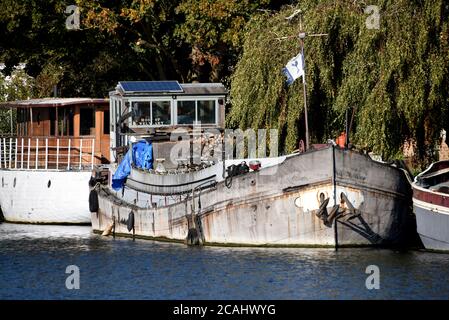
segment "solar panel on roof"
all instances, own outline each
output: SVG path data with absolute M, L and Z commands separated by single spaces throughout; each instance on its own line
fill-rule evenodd
M 184 92 L 178 81 L 126 81 L 124 82 L 118 82 L 125 92 Z

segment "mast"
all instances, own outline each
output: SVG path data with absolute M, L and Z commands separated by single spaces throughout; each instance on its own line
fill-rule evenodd
M 304 72 L 303 79 L 303 98 L 304 102 L 305 126 L 305 133 L 306 137 L 305 150 L 308 150 L 310 141 L 309 134 L 308 119 L 307 96 L 306 73 L 305 61 L 304 48 L 304 40 L 307 36 L 316 37 L 326 36 L 329 34 L 325 33 L 312 34 L 308 34 L 303 30 L 302 21 L 302 9 L 298 9 L 293 12 L 294 13 L 285 19 L 291 22 L 295 16 L 299 15 L 300 22 L 299 28 L 300 30 L 298 36 L 294 36 L 299 38 L 300 43 L 303 62 L 303 68 Z M 292 38 L 292 36 L 281 37 L 276 39 L 281 40 Z
M 299 36 L 301 47 L 302 56 L 304 60 L 304 65 L 303 86 L 303 97 L 304 103 L 305 123 L 305 131 L 306 139 L 305 150 L 309 150 L 309 136 L 308 119 L 307 102 L 306 81 L 305 61 L 304 48 L 304 41 L 303 39 L 305 38 L 306 34 L 305 32 L 301 32 L 300 34 L 299 32 Z M 301 24 L 303 23 L 300 23 L 300 29 L 302 27 Z

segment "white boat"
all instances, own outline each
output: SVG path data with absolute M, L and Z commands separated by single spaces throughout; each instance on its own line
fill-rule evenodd
M 90 213 L 87 206 L 89 194 L 87 188 L 94 164 L 107 163 L 109 158 L 109 116 L 108 99 L 73 98 L 47 98 L 1 103 L 0 108 L 15 108 L 17 117 L 16 135 L 2 136 L 0 141 L 0 209 L 6 222 L 53 224 L 90 224 Z
M 413 183 L 413 207 L 416 218 L 417 230 L 423 244 L 426 249 L 438 251 L 449 251 L 449 161 L 440 161 L 432 164 L 423 172 L 416 177 Z

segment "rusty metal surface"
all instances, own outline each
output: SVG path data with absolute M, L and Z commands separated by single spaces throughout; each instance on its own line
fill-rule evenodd
M 206 243 L 230 245 L 265 245 L 288 246 L 293 245 L 316 246 L 335 246 L 334 232 L 333 227 L 326 226 L 317 214 L 322 199 L 329 198 L 328 212 L 333 208 L 333 198 L 335 193 L 340 207 L 337 217 L 338 241 L 340 245 L 374 245 L 395 243 L 401 240 L 403 226 L 407 212 L 407 182 L 400 171 L 383 164 L 375 163 L 367 157 L 350 151 L 336 150 L 336 187 L 332 182 L 332 147 L 291 157 L 270 172 L 262 170 L 233 178 L 232 187 L 228 188 L 221 181 L 215 188 L 201 192 L 201 210 L 199 210 L 199 197 L 194 198 L 194 215 L 198 216 L 199 227 Z M 132 209 L 135 215 L 135 234 L 147 237 L 185 241 L 189 228 L 189 218 L 192 214 L 192 196 L 182 197 L 166 206 L 151 208 L 132 206 L 132 197 L 138 197 L 141 204 L 148 195 L 132 190 L 126 190 L 123 196 L 119 193 L 100 192 L 99 202 L 100 212 L 92 214 L 92 225 L 94 230 L 103 230 L 115 220 L 115 231 L 119 234 L 130 234 L 126 226 L 127 217 Z M 342 202 L 342 192 L 350 203 Z M 359 214 L 349 214 L 351 208 Z

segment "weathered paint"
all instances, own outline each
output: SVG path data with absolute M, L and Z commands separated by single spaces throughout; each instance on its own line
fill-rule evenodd
M 448 208 L 436 206 L 425 202 L 414 199 L 413 202 L 413 209 L 416 216 L 417 231 L 425 248 L 430 250 L 445 251 L 449 251 L 449 210 Z
M 413 210 L 416 216 L 417 231 L 426 249 L 440 251 L 449 251 L 449 194 L 437 191 L 439 186 L 448 186 L 449 161 L 440 161 L 433 164 L 423 172 L 416 177 L 413 184 Z
M 198 214 L 205 243 L 232 245 L 303 246 L 335 246 L 334 228 L 325 226 L 316 214 L 320 204 L 320 193 L 330 199 L 328 207 L 329 212 L 334 203 L 341 203 L 341 192 L 345 193 L 349 200 L 362 215 L 349 220 L 343 219 L 337 224 L 339 245 L 375 245 L 396 243 L 401 241 L 403 226 L 405 222 L 407 210 L 406 200 L 407 184 L 402 172 L 385 164 L 375 162 L 365 156 L 352 151 L 336 150 L 335 164 L 336 168 L 335 189 L 333 182 L 333 166 L 332 147 L 289 157 L 275 168 L 271 168 L 273 174 L 269 175 L 262 170 L 235 177 L 229 189 L 220 181 L 215 188 L 201 192 L 201 210 Z M 192 209 L 192 199 L 188 197 L 164 207 L 148 208 L 133 206 L 130 198 L 138 196 L 136 191 L 126 189 L 125 194 L 115 193 L 106 188 L 100 192 L 99 201 L 100 211 L 92 214 L 92 226 L 94 230 L 104 230 L 111 221 L 118 221 L 115 228 L 116 234 L 130 234 L 126 227 L 127 217 L 132 209 L 135 215 L 135 231 L 137 235 L 153 238 L 163 238 L 183 241 L 187 235 Z M 195 207 L 198 208 L 198 196 L 195 196 Z M 144 199 L 147 195 L 140 193 L 139 200 Z
M 87 186 L 92 172 L 86 171 L 55 171 L 11 170 L 0 170 L 0 204 L 5 220 L 10 222 L 31 223 L 49 223 L 86 224 L 90 223 L 90 214 L 88 205 L 89 191 Z

